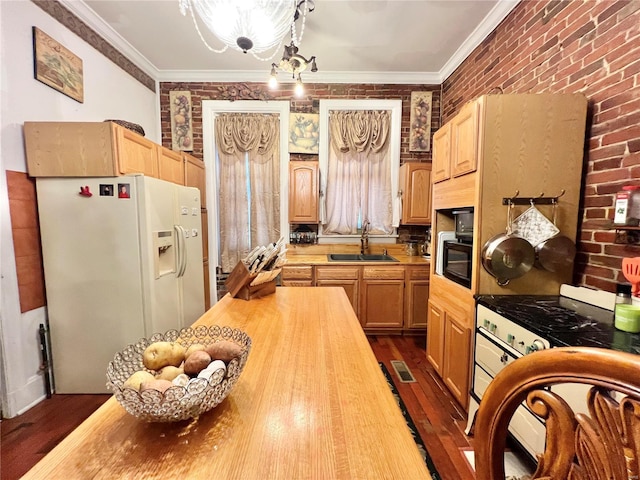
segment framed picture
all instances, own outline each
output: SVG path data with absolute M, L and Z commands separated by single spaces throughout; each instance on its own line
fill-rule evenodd
M 169 91 L 172 143 L 172 149 L 180 151 L 193 151 L 192 109 L 191 96 L 190 91 Z
M 83 63 L 81 59 L 41 30 L 34 26 L 33 31 L 34 63 L 34 75 L 37 80 L 55 89 L 77 101 L 83 103 L 84 99 L 83 76 Z
M 411 97 L 409 151 L 416 152 L 430 152 L 431 122 L 432 92 L 412 92 Z
M 317 154 L 319 145 L 319 114 L 295 113 L 290 113 L 289 126 L 289 153 Z

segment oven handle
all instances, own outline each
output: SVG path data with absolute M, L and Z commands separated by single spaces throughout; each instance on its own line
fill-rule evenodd
M 476 326 L 476 334 L 482 335 L 485 338 L 502 350 L 506 352 L 515 359 L 519 358 L 523 356 L 523 354 L 510 345 L 495 336 L 487 331 L 487 329 L 481 326 Z

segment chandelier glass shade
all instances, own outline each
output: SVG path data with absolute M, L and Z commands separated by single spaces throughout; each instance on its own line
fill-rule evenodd
M 183 16 L 190 12 L 197 30 L 202 40 L 209 49 L 220 54 L 230 48 L 254 55 L 276 49 L 281 43 L 286 34 L 290 32 L 297 6 L 295 0 L 178 0 Z M 195 14 L 199 17 L 201 22 L 225 45 L 220 51 L 213 48 L 205 41 L 198 25 Z

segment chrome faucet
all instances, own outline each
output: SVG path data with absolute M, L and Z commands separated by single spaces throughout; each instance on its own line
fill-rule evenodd
M 361 254 L 367 254 L 369 249 L 369 242 L 368 244 L 369 236 L 369 229 L 370 223 L 369 221 L 365 221 L 362 228 L 361 241 Z

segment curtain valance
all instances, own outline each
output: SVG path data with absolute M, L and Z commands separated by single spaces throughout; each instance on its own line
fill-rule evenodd
M 251 113 L 221 113 L 215 117 L 215 139 L 218 150 L 228 155 L 238 152 L 252 152 L 268 156 L 274 151 L 279 141 L 279 116 L 271 114 Z
M 383 149 L 388 141 L 390 126 L 390 116 L 388 111 L 351 111 L 341 110 L 330 112 L 330 140 L 333 147 L 338 151 L 345 153 L 350 151 L 355 152 L 372 152 L 377 153 Z

